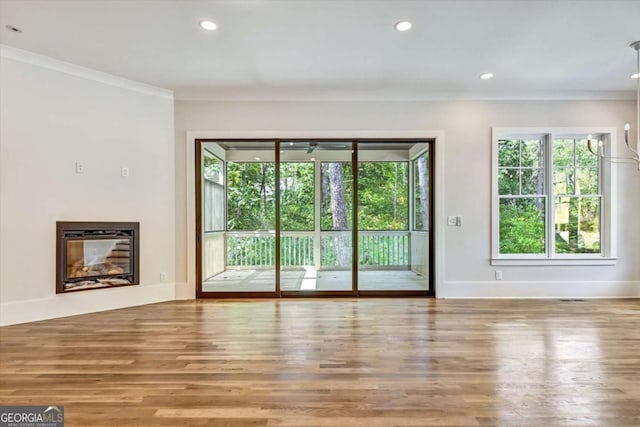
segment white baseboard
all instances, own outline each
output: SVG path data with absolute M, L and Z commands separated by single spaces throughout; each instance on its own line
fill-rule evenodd
M 187 283 L 183 282 L 175 284 L 175 300 L 186 300 L 195 299 L 195 289 Z
M 155 284 L 99 289 L 61 294 L 55 294 L 47 298 L 1 303 L 0 308 L 0 326 L 30 322 L 115 309 L 174 300 L 176 287 L 174 283 L 159 283 Z
M 640 297 L 640 281 L 526 281 L 515 281 L 511 282 L 503 281 L 447 281 L 436 290 L 437 298 L 636 298 Z

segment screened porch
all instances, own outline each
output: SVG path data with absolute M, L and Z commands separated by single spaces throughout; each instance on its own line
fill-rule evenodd
M 218 294 L 291 292 L 296 293 L 348 292 L 429 291 L 430 201 L 431 172 L 428 141 L 413 141 L 201 141 L 199 157 L 201 228 L 199 232 L 201 242 L 199 259 L 201 292 Z

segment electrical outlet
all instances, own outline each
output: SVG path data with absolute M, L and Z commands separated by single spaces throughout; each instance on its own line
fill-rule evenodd
M 84 172 L 84 164 L 81 162 L 77 161 L 75 164 L 75 170 L 77 174 L 83 174 Z
M 495 270 L 494 272 L 495 276 L 495 280 L 502 280 L 503 278 L 503 274 L 501 270 Z
M 455 225 L 459 227 L 463 226 L 462 225 L 462 218 L 461 216 L 457 216 L 456 219 L 456 223 Z
M 124 177 L 129 177 L 130 175 L 130 169 L 127 167 L 122 167 L 121 170 L 121 176 Z
M 447 221 L 447 225 L 450 226 L 456 226 L 457 222 L 457 217 L 455 216 L 448 216 Z
M 161 272 L 160 275 L 160 281 L 162 282 L 166 282 L 168 278 L 168 276 L 167 272 Z

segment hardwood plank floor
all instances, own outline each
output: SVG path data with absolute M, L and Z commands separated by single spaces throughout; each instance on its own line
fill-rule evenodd
M 557 300 L 284 299 L 280 300 L 170 302 L 0 328 L 0 404 L 64 405 L 66 426 L 550 426 L 561 425 L 640 426 L 640 300 L 561 301 Z

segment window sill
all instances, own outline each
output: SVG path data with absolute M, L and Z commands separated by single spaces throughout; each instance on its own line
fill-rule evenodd
M 553 258 L 499 258 L 491 258 L 491 266 L 612 266 L 617 264 L 617 258 L 607 257 L 581 257 L 561 258 L 557 257 Z

